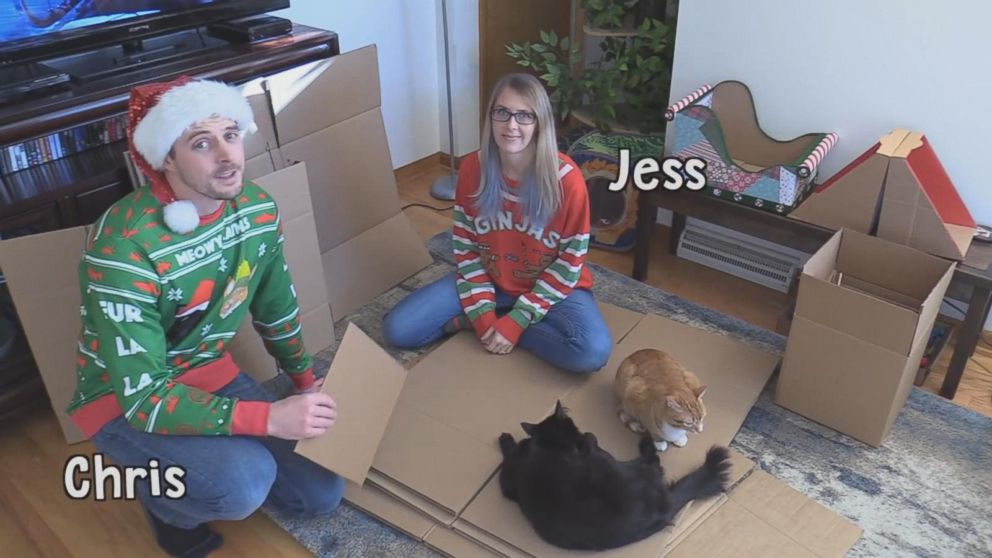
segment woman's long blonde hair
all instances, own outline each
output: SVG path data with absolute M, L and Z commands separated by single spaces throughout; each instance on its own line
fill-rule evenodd
M 488 103 L 481 141 L 480 157 L 480 182 L 477 190 L 472 196 L 480 216 L 492 220 L 502 209 L 505 194 L 510 191 L 503 178 L 500 152 L 493 136 L 491 114 L 497 99 L 505 88 L 511 88 L 531 106 L 537 116 L 534 133 L 531 140 L 534 145 L 534 160 L 524 173 L 517 191 L 524 215 L 528 217 L 532 225 L 543 227 L 562 205 L 562 191 L 559 176 L 559 164 L 557 143 L 552 106 L 546 90 L 534 76 L 523 73 L 514 73 L 502 77 L 494 87 Z

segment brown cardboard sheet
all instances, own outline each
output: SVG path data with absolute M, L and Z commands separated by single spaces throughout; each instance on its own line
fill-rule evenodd
M 379 73 L 376 48 L 371 46 L 342 54 L 329 60 L 294 68 L 266 78 L 264 86 L 270 97 L 281 155 L 290 161 L 305 161 L 308 166 L 310 193 L 315 211 L 318 238 L 332 314 L 340 320 L 373 298 L 430 264 L 433 258 L 402 212 L 380 106 Z
M 538 421 L 551 410 L 558 399 L 589 380 L 590 376 L 570 374 L 555 368 L 522 349 L 506 355 L 493 355 L 485 351 L 472 332 L 461 332 L 437 347 L 411 370 L 373 465 L 375 470 L 436 503 L 450 513 L 459 514 L 497 468 L 501 460 L 496 440 L 501 432 L 518 430 L 520 421 Z M 618 308 L 608 308 L 603 314 L 614 338 L 623 337 L 641 315 Z
M 282 155 L 291 160 L 306 162 L 310 176 L 311 195 L 314 207 L 320 208 L 317 234 L 322 253 L 326 252 L 372 228 L 399 213 L 400 201 L 390 158 L 383 120 L 379 110 L 373 110 L 355 116 L 304 138 L 281 146 Z
M 64 411 L 71 400 L 76 386 L 76 358 L 77 340 L 81 329 L 80 314 L 81 297 L 77 270 L 86 238 L 86 230 L 84 226 L 0 241 L 0 264 L 12 296 L 16 310 L 58 421 L 68 443 L 77 443 L 84 437 Z
M 861 535 L 861 529 L 763 471 L 755 471 L 728 495 L 728 500 L 719 507 L 667 555 L 673 558 L 706 557 L 769 556 L 787 558 L 803 556 L 823 558 L 844 556 Z
M 389 219 L 328 251 L 322 253 L 321 259 L 328 288 L 328 294 L 332 313 L 338 320 L 345 317 L 375 297 L 401 282 L 433 261 L 423 242 L 413 229 L 406 215 L 400 212 Z
M 669 478 L 679 478 L 700 465 L 709 446 L 729 444 L 769 378 L 778 360 L 778 356 L 756 350 L 730 338 L 707 332 L 655 315 L 646 315 L 618 346 L 607 368 L 567 395 L 563 401 L 580 430 L 595 433 L 600 446 L 622 461 L 636 457 L 638 437 L 619 422 L 616 413 L 617 400 L 613 386 L 616 370 L 626 356 L 641 348 L 659 348 L 667 351 L 701 379 L 708 387 L 704 400 L 708 410 L 703 433 L 691 436 L 685 448 L 671 447 L 659 456 Z M 464 520 L 520 547 L 534 556 L 564 555 L 538 539 L 527 523 L 511 522 L 511 517 L 524 521 L 515 505 L 501 497 L 496 482 L 491 482 L 461 516 Z M 681 517 L 677 528 L 616 551 L 616 556 L 659 555 L 667 539 L 678 536 L 680 527 L 692 521 Z M 682 514 L 690 516 L 704 512 L 708 503 L 696 502 Z M 523 436 L 519 428 L 510 431 L 518 440 Z
M 334 397 L 337 408 L 337 418 L 334 425 L 319 437 L 301 440 L 296 444 L 295 452 L 357 484 L 363 484 L 406 377 L 407 371 L 354 324 L 349 324 L 342 341 L 338 347 L 321 391 Z
M 369 514 L 399 529 L 414 538 L 420 540 L 424 539 L 436 524 L 435 520 L 416 509 L 394 498 L 371 482 L 360 485 L 349 482 L 346 485 L 344 497 L 348 502 Z
M 432 548 L 447 556 L 454 557 L 491 558 L 499 558 L 511 556 L 527 557 L 521 553 L 513 554 L 497 551 L 457 530 L 441 526 L 435 526 L 422 541 Z

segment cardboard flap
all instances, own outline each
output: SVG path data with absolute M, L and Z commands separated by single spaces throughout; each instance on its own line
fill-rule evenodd
M 270 92 L 280 147 L 288 144 L 362 113 L 372 110 L 381 105 L 377 46 L 371 45 L 321 61 L 296 67 L 266 78 L 264 87 Z M 360 166 L 361 158 L 353 162 Z
M 364 482 L 406 377 L 406 370 L 354 324 L 350 323 L 336 354 L 321 391 L 335 398 L 338 416 L 334 425 L 319 437 L 298 441 L 295 452 L 357 484 Z
M 671 557 L 698 557 L 779 556 L 786 557 L 803 556 L 824 558 L 843 557 L 860 537 L 861 529 L 764 472 L 756 471 L 730 493 L 729 500 L 707 519 L 673 550 Z
M 486 558 L 501 558 L 510 554 L 497 552 L 474 540 L 462 532 L 440 526 L 433 528 L 424 540 L 426 544 L 448 556 L 459 557 Z
M 918 300 L 924 300 L 944 275 L 951 263 L 909 247 L 883 239 L 862 234 L 855 231 L 843 231 L 841 245 L 836 264 L 836 270 L 868 282 L 884 286 Z
M 282 146 L 282 154 L 292 160 L 307 162 L 313 206 L 319 208 L 320 218 L 317 231 L 321 252 L 326 252 L 352 238 L 369 230 L 400 212 L 400 204 L 397 186 L 391 164 L 384 124 L 379 109 L 356 116 L 335 126 L 321 130 L 308 137 Z
M 501 459 L 496 443 L 497 432 L 486 443 L 466 434 L 453 425 L 429 416 L 415 407 L 404 389 L 404 394 L 400 397 L 373 462 L 376 470 L 438 504 L 450 513 L 458 513 L 465 507 L 485 481 L 499 466 Z M 407 383 L 407 389 L 419 372 L 415 366 Z M 449 398 L 455 398 L 458 390 L 445 391 Z
M 947 224 L 942 218 L 908 162 L 904 160 L 894 160 L 891 164 L 885 187 L 877 236 L 930 253 L 959 259 L 963 259 L 971 240 L 963 246 L 958 246 L 957 239 L 952 236 Z
M 412 507 L 425 516 L 431 518 L 433 522 L 445 525 L 451 525 L 456 519 L 455 512 L 448 510 L 417 492 L 376 470 L 372 469 L 369 473 L 365 486 L 372 486 L 407 506 Z
M 245 96 L 252 110 L 257 128 L 254 132 L 246 135 L 244 141 L 244 159 L 249 160 L 277 147 L 275 128 L 270 109 L 268 95 L 264 93 L 258 93 Z
M 793 211 L 789 213 L 789 217 L 834 230 L 845 228 L 869 234 L 873 225 L 888 165 L 889 159 L 881 155 L 876 154 L 872 148 L 835 175 Z
M 425 244 L 413 229 L 405 213 L 399 212 L 379 225 L 322 254 L 322 262 L 332 314 L 339 319 L 347 316 L 374 298 L 431 264 L 433 260 Z
M 65 410 L 74 395 L 76 384 L 76 353 L 81 326 L 80 319 L 81 298 L 78 271 L 87 232 L 84 226 L 0 241 L 0 265 L 11 293 L 17 313 L 50 400 L 63 433 L 70 444 L 83 440 L 83 435 L 70 420 Z
M 844 332 L 903 356 L 909 353 L 911 341 L 919 319 L 919 307 L 910 309 L 858 289 L 840 288 L 826 281 L 805 275 L 800 281 L 798 297 L 795 314 L 819 323 L 831 329 Z M 886 323 L 886 328 L 878 328 L 877 323 Z
M 412 507 L 394 498 L 381 489 L 370 482 L 360 485 L 348 482 L 345 489 L 345 499 L 353 505 L 375 517 L 397 528 L 418 540 L 426 537 L 436 524 L 434 520 Z
M 844 556 L 846 552 L 860 537 L 862 530 L 848 520 L 836 514 L 792 488 L 784 482 L 761 470 L 756 470 L 731 493 L 730 497 L 749 511 L 820 557 Z

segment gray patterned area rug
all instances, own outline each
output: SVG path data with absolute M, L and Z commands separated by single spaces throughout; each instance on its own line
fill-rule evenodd
M 848 555 L 860 557 L 916 556 L 963 557 L 992 556 L 992 420 L 915 387 L 883 448 L 872 448 L 789 412 L 773 403 L 774 376 L 730 445 L 755 461 L 761 468 L 863 528 L 864 534 Z M 329 515 L 299 520 L 266 509 L 266 513 L 318 557 L 439 556 L 431 549 L 345 503 Z M 770 352 L 782 353 L 786 338 L 711 310 L 591 263 L 595 280 L 594 291 L 599 300 L 643 313 L 654 313 L 707 330 L 726 335 Z M 413 290 L 453 270 L 449 233 L 441 233 L 428 243 L 436 263 L 366 305 L 337 325 L 338 343 L 345 330 L 344 321 L 352 321 L 382 345 L 381 318 L 387 310 Z M 289 393 L 289 381 L 279 376 L 268 385 L 278 393 Z M 334 347 L 318 354 L 321 373 L 327 369 L 335 351 Z M 398 360 L 408 362 L 420 353 L 392 350 Z

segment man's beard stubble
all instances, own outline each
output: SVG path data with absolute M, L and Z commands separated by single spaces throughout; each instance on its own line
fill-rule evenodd
M 221 166 L 216 172 L 205 179 L 205 182 L 201 182 L 188 175 L 180 169 L 178 169 L 181 180 L 193 190 L 206 197 L 217 200 L 230 200 L 235 198 L 240 195 L 243 190 L 244 184 L 243 170 L 240 166 L 233 164 Z M 216 175 L 224 174 L 232 170 L 237 170 L 241 175 L 238 186 L 235 190 L 227 191 L 221 191 L 215 188 L 213 184 Z

